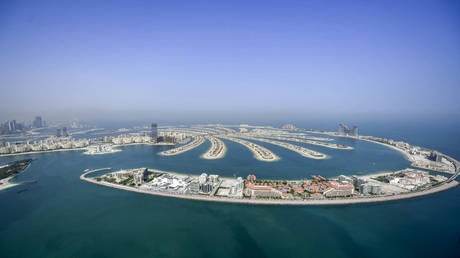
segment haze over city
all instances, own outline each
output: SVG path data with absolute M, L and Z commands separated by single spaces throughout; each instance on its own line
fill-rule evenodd
M 455 1 L 428 1 L 356 2 L 292 1 L 286 2 L 264 1 L 232 1 L 225 4 L 205 1 L 162 2 L 146 1 L 81 1 L 75 2 L 51 1 L 1 1 L 0 6 L 0 83 L 1 87 L 0 120 L 15 119 L 31 120 L 36 114 L 51 119 L 128 120 L 156 118 L 162 120 L 196 119 L 214 121 L 261 118 L 265 119 L 339 117 L 388 118 L 396 115 L 401 118 L 425 117 L 430 120 L 436 117 L 449 118 L 459 115 L 460 69 L 459 3 Z

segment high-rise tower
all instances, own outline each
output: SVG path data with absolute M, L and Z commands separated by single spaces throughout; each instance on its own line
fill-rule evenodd
M 151 136 L 154 141 L 158 136 L 158 132 L 157 125 L 156 123 L 152 123 L 151 126 Z
M 33 122 L 33 126 L 36 128 L 42 128 L 43 126 L 43 122 L 41 116 L 36 116 L 34 121 Z

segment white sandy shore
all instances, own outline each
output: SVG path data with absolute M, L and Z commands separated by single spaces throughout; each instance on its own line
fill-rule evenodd
M 5 178 L 1 180 L 0 181 L 0 191 L 3 190 L 19 185 L 21 183 L 13 183 L 9 181 L 14 178 L 17 175 L 13 175 L 15 176 L 12 176 Z
M 359 138 L 359 140 L 367 141 L 370 142 L 382 145 L 395 150 L 403 154 L 405 158 L 411 162 L 414 162 L 413 158 L 405 151 L 399 148 L 392 145 L 380 142 L 367 139 L 365 139 Z
M 412 198 L 435 193 L 449 189 L 458 185 L 458 181 L 454 181 L 434 187 L 424 191 L 405 193 L 396 195 L 386 196 L 370 197 L 366 198 L 362 197 L 343 199 L 328 199 L 296 200 L 272 200 L 250 199 L 236 199 L 225 197 L 215 197 L 195 195 L 179 194 L 147 190 L 100 181 L 100 183 L 94 179 L 85 177 L 86 175 L 93 172 L 89 171 L 79 176 L 82 180 L 96 184 L 123 190 L 145 194 L 157 195 L 162 196 L 202 201 L 221 202 L 264 205 L 298 205 L 296 206 L 305 205 L 345 205 L 365 203 L 370 203 L 391 201 Z
M 123 151 L 119 149 L 114 149 L 114 150 L 106 152 L 91 153 L 87 151 L 82 154 L 89 155 L 101 155 L 114 153 Z
M 29 162 L 29 165 L 19 173 L 17 174 L 12 175 L 9 177 L 5 178 L 1 180 L 0 181 L 0 191 L 3 190 L 19 185 L 24 183 L 23 182 L 13 183 L 10 181 L 13 179 L 18 176 L 18 175 L 22 173 L 29 168 L 30 164 Z

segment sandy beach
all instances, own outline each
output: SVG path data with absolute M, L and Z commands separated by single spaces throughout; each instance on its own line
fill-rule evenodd
M 13 183 L 9 181 L 14 178 L 17 175 L 13 176 L 0 180 L 0 191 L 3 190 L 19 185 L 21 183 Z

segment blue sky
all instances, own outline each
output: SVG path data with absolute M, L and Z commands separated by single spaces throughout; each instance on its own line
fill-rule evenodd
M 117 119 L 143 118 L 160 116 L 179 119 L 185 117 L 216 118 L 242 116 L 290 117 L 379 116 L 451 116 L 460 114 L 460 3 L 456 1 L 182 1 L 0 1 L 0 119 L 26 118 L 39 114 L 52 118 L 78 117 L 82 119 L 97 119 L 101 117 Z

